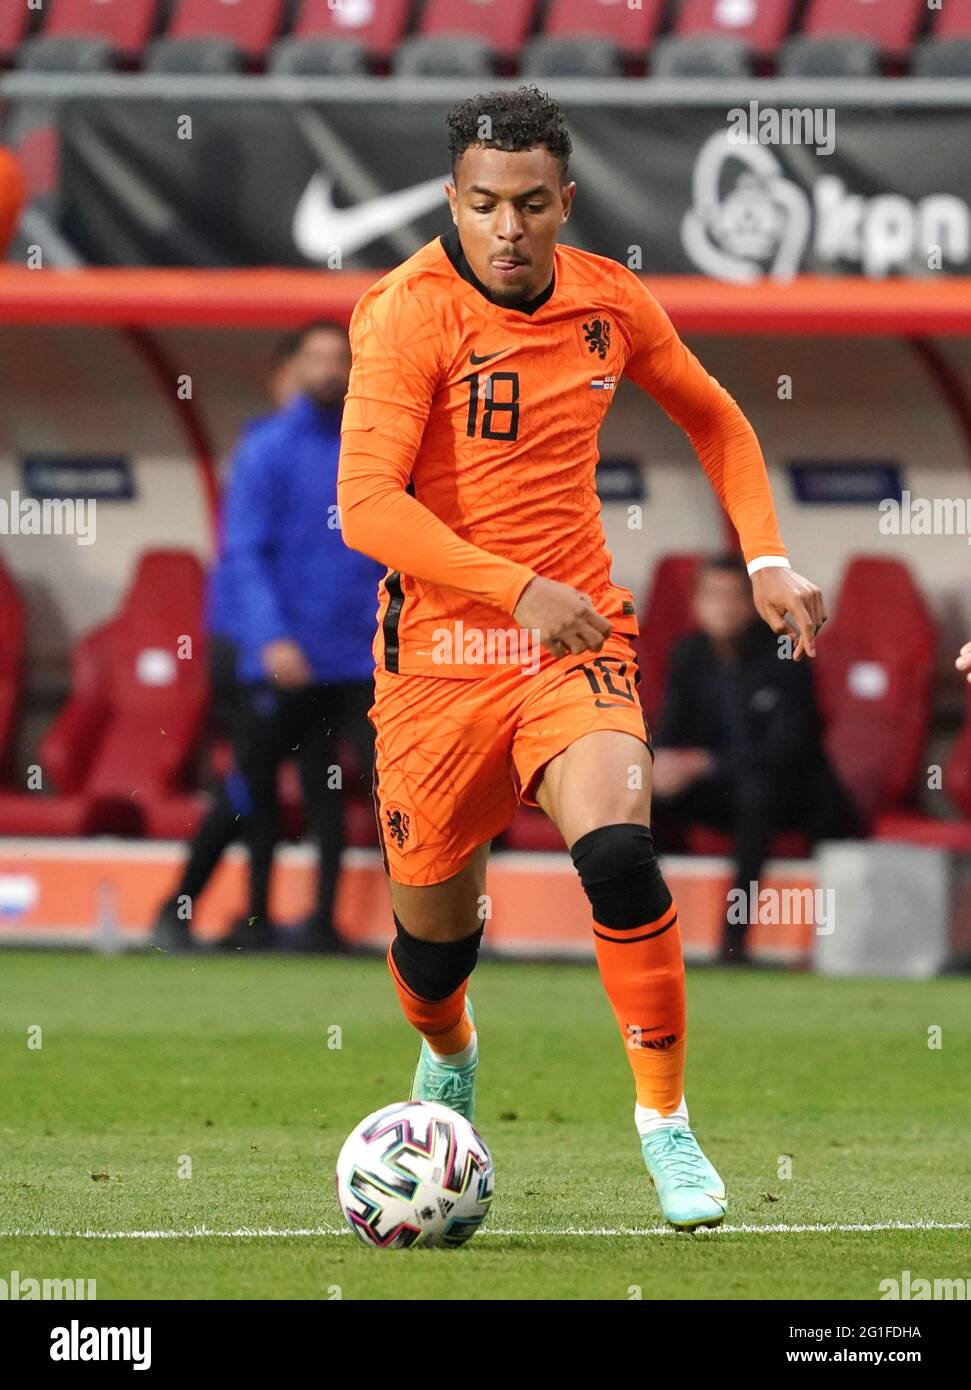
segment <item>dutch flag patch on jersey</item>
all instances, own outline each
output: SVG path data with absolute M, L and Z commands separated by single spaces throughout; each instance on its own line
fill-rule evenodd
M 600 377 L 592 379 L 590 383 L 590 389 L 595 390 L 611 390 L 615 389 L 617 378 L 615 374 L 610 376 Z

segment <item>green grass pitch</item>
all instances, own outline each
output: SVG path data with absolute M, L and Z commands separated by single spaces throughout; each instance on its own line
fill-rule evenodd
M 971 1017 L 966 979 L 927 982 L 831 981 L 796 973 L 689 970 L 688 1098 L 693 1126 L 728 1185 L 730 1227 L 904 1224 L 915 1229 L 783 1232 L 722 1229 L 705 1237 L 657 1233 L 661 1216 L 633 1134 L 631 1080 L 620 1040 L 593 966 L 483 962 L 472 981 L 481 1046 L 477 1123 L 496 1157 L 496 1197 L 487 1225 L 460 1251 L 372 1252 L 341 1232 L 332 1171 L 342 1138 L 368 1112 L 407 1095 L 417 1050 L 381 960 L 123 957 L 8 952 L 0 956 L 0 1277 L 96 1278 L 98 1299 L 319 1298 L 370 1299 L 878 1298 L 881 1279 L 971 1278 Z M 80 1239 L 75 1232 L 199 1232 L 195 1237 Z M 325 1234 L 232 1234 L 244 1231 L 314 1231 Z M 941 1029 L 941 1048 L 927 1046 L 933 1028 Z

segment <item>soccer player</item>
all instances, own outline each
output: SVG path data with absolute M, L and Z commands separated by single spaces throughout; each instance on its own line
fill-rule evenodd
M 591 905 L 597 962 L 635 1076 L 635 1126 L 666 1220 L 678 1227 L 719 1224 L 726 1211 L 725 1187 L 691 1131 L 684 1097 L 685 983 L 677 912 L 658 865 L 650 828 L 651 744 L 638 698 L 633 595 L 612 582 L 595 487 L 598 431 L 621 374 L 631 377 L 684 429 L 740 537 L 759 614 L 777 633 L 796 627 L 795 657 L 811 656 L 825 610 L 819 590 L 788 567 L 758 442 L 740 409 L 679 339 L 665 313 L 633 272 L 608 259 L 556 244 L 577 192 L 568 175 L 569 136 L 556 103 L 532 87 L 462 101 L 448 116 L 453 183 L 446 187 L 454 227 L 376 283 L 359 301 L 351 322 L 353 364 L 343 418 L 338 498 L 345 542 L 389 566 L 379 590 L 374 722 L 376 733 L 375 801 L 397 932 L 387 958 L 404 1013 L 423 1038 L 411 1097 L 441 1101 L 471 1118 L 478 1048 L 466 991 L 483 932 L 480 914 L 490 840 L 510 824 L 520 801 L 541 807 L 562 834 Z

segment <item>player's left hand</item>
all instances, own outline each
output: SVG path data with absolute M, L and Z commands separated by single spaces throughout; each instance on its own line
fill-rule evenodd
M 815 657 L 815 638 L 828 615 L 821 591 L 817 586 L 790 569 L 779 567 L 770 567 L 759 570 L 752 576 L 753 600 L 760 616 L 776 634 L 783 635 L 796 631 L 798 635 L 792 658 L 799 662 L 804 656 Z

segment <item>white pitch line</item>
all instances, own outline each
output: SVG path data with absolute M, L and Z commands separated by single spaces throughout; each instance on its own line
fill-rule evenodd
M 220 1230 L 198 1227 L 186 1230 L 126 1231 L 92 1231 L 24 1230 L 0 1231 L 0 1239 L 42 1239 L 139 1240 L 315 1238 L 351 1235 L 347 1227 L 297 1228 L 243 1228 L 232 1230 Z M 962 1231 L 971 1229 L 971 1222 L 948 1223 L 932 1221 L 908 1222 L 894 1221 L 875 1223 L 833 1223 L 757 1225 L 753 1224 L 725 1224 L 710 1231 L 710 1235 L 725 1234 L 768 1235 L 776 1234 L 863 1233 L 886 1231 L 914 1232 L 935 1230 Z M 590 1238 L 670 1236 L 680 1233 L 665 1225 L 640 1228 L 594 1228 L 572 1227 L 549 1229 L 508 1229 L 484 1227 L 478 1236 L 533 1238 L 574 1236 Z

